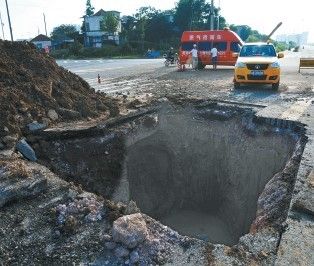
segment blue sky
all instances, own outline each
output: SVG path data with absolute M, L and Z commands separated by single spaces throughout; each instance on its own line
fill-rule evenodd
M 311 0 L 299 0 L 294 5 L 292 1 L 282 0 L 265 0 L 261 1 L 247 0 L 215 0 L 215 5 L 220 5 L 222 10 L 221 13 L 227 20 L 231 24 L 245 24 L 265 34 L 269 33 L 281 20 L 283 24 L 277 32 L 278 34 L 310 31 L 310 41 L 314 42 L 314 32 L 312 20 L 314 5 Z M 43 13 L 45 13 L 47 22 L 48 34 L 52 31 L 53 27 L 63 24 L 81 24 L 81 17 L 84 13 L 86 0 L 8 0 L 11 16 L 14 39 L 26 39 L 34 37 L 39 33 L 45 33 L 43 19 Z M 173 0 L 116 0 L 112 1 L 100 0 L 90 0 L 97 11 L 100 7 L 106 10 L 118 10 L 124 15 L 133 15 L 139 7 L 149 5 L 162 10 L 174 8 L 177 1 Z M 9 39 L 9 31 L 5 6 L 5 0 L 0 1 L 0 10 L 4 26 L 5 39 Z M 0 38 L 2 38 L 2 32 L 0 28 Z

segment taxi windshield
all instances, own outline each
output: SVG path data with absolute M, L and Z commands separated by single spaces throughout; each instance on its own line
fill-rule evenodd
M 246 57 L 257 56 L 276 57 L 276 52 L 273 46 L 274 45 L 244 45 L 241 50 L 240 53 L 240 57 Z

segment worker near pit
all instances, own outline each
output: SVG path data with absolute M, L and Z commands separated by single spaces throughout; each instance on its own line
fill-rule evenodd
M 193 44 L 193 48 L 190 52 L 190 53 L 192 56 L 192 66 L 193 70 L 197 70 L 198 64 L 198 54 L 197 45 L 195 44 Z

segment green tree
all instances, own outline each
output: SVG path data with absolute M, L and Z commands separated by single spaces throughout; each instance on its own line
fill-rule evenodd
M 90 16 L 94 14 L 94 10 L 95 8 L 91 5 L 91 1 L 89 0 L 87 0 L 86 3 L 86 9 L 85 14 L 86 16 Z
M 231 26 L 230 24 L 230 29 L 235 32 L 240 36 L 243 41 L 246 41 L 251 34 L 252 36 L 253 30 L 247 25 L 236 25 L 232 24 Z M 257 38 L 259 37 L 254 35 L 255 36 L 251 38 Z
M 147 7 L 142 7 L 138 9 L 136 15 L 135 13 L 135 18 L 139 20 L 140 19 L 150 20 L 151 19 L 158 13 L 161 12 L 155 9 L 156 8 L 149 6 L 145 6 Z
M 136 21 L 135 17 L 131 16 L 123 16 L 121 20 L 122 28 L 122 30 L 120 36 L 121 37 L 126 41 L 132 40 L 135 31 L 135 27 Z
M 76 41 L 71 45 L 70 45 L 69 49 L 69 53 L 73 55 L 78 56 L 80 51 L 83 47 L 83 45 L 77 41 Z
M 267 36 L 268 35 L 262 34 L 256 30 L 253 30 L 250 26 L 246 25 L 236 25 L 232 24 L 228 27 L 233 31 L 236 32 L 241 38 L 243 41 L 248 42 L 258 42 L 265 41 Z
M 107 12 L 103 19 L 103 20 L 101 24 L 101 30 L 108 32 L 108 33 L 113 35 L 117 30 L 119 23 L 118 18 L 111 12 Z
M 135 35 L 137 35 L 138 40 L 142 41 L 141 42 L 141 48 L 143 52 L 144 50 L 144 45 L 146 34 L 147 25 L 148 21 L 152 19 L 158 12 L 155 8 L 149 6 L 147 7 L 141 7 L 135 15 L 136 22 L 135 27 Z
M 87 28 L 87 23 L 85 22 L 85 18 L 89 16 L 92 16 L 94 13 L 94 9 L 96 9 L 92 6 L 91 1 L 92 0 L 87 0 L 86 3 L 85 13 L 82 18 L 83 18 L 83 21 L 80 30 L 81 28 L 81 32 L 84 33 L 89 30 Z
M 288 44 L 287 44 L 284 42 L 280 42 L 274 41 L 273 43 L 275 47 L 277 52 L 281 52 L 287 50 L 288 48 Z
M 175 22 L 178 27 L 179 27 L 181 31 L 188 30 L 193 30 L 202 29 L 204 26 L 204 21 L 208 21 L 208 17 L 209 13 L 210 5 L 203 0 L 180 0 L 177 4 L 175 8 Z
M 257 42 L 262 41 L 258 38 L 259 37 L 255 35 L 252 35 L 248 36 L 248 38 L 244 41 L 249 42 Z
M 288 45 L 288 49 L 290 50 L 296 47 L 297 47 L 297 43 L 293 41 L 289 41 Z
M 166 11 L 162 12 L 157 12 L 153 15 L 151 19 L 147 21 L 145 31 L 146 40 L 150 42 L 159 43 L 169 42 L 170 38 L 171 40 L 175 34 L 174 29 L 173 31 L 174 26 L 167 18 L 168 15 L 171 14 L 171 11 Z
M 225 28 L 227 26 L 226 19 L 224 17 L 220 16 L 219 19 L 219 24 L 218 26 L 218 21 L 216 20 L 215 24 L 215 28 L 219 28 L 220 30 Z
M 247 40 L 247 41 L 250 40 L 256 42 L 267 41 L 267 35 L 263 34 L 262 34 L 256 30 L 252 30 L 251 34 L 250 35 Z
M 214 8 L 215 12 L 216 18 L 214 21 L 214 28 L 216 29 L 220 29 L 220 30 L 225 28 L 227 26 L 226 21 L 226 19 L 222 16 L 220 16 L 219 14 L 221 10 L 220 8 Z M 219 21 L 219 26 L 218 24 Z M 218 18 L 219 15 L 219 19 Z M 208 22 L 210 22 L 209 20 Z
M 51 38 L 54 39 L 64 39 L 65 37 L 69 37 L 75 39 L 73 40 L 78 40 L 79 36 L 79 32 L 77 28 L 78 27 L 77 25 L 69 24 L 63 24 L 54 28 L 51 34 Z

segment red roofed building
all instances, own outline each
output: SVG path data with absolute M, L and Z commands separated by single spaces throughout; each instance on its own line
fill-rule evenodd
M 50 50 L 52 44 L 51 40 L 48 36 L 41 34 L 37 36 L 30 41 L 31 42 L 38 48 L 41 49 L 45 49 L 45 50 L 49 49 Z

